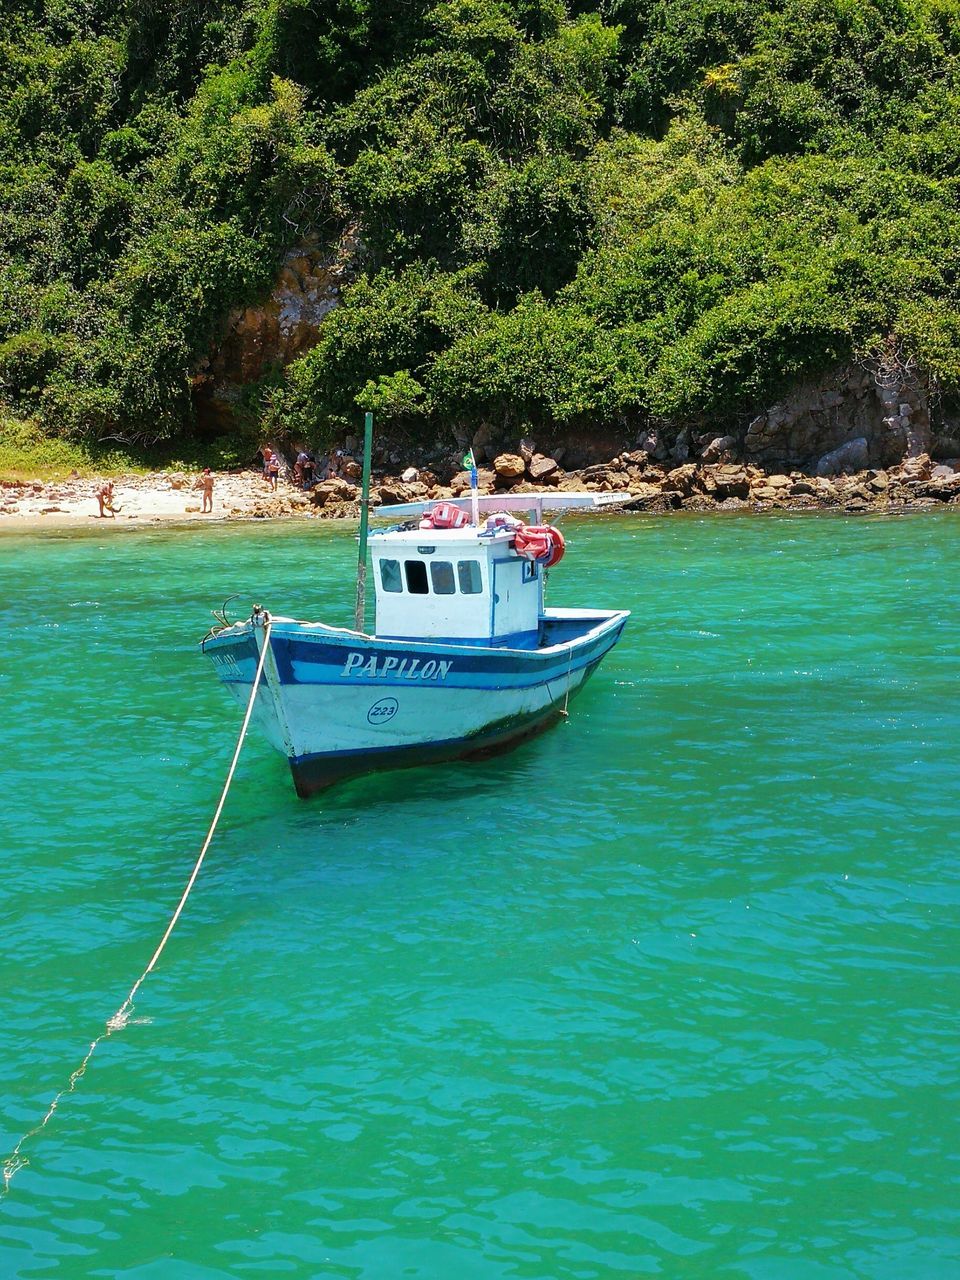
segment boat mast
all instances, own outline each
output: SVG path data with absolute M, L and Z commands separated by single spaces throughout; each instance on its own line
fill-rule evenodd
M 365 587 L 368 531 L 373 423 L 373 412 L 366 412 L 365 419 L 361 501 L 355 618 L 355 630 L 362 633 L 365 629 Z
M 472 447 L 463 458 L 463 466 L 469 470 L 470 476 L 472 512 L 472 522 L 474 526 L 479 526 L 479 511 L 478 470 L 474 451 Z

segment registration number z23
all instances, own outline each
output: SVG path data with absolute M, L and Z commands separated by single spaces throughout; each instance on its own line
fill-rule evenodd
M 398 710 L 398 702 L 396 698 L 383 698 L 371 706 L 367 714 L 368 722 L 375 725 L 385 723 L 393 718 Z

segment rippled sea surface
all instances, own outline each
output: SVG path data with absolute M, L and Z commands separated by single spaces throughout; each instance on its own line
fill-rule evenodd
M 960 965 L 960 519 L 950 512 L 901 518 L 784 517 L 567 520 L 568 557 L 550 581 L 550 603 L 631 608 L 629 628 L 561 726 L 505 757 L 363 779 L 306 802 L 296 799 L 283 761 L 251 736 L 216 839 L 172 940 L 138 996 L 135 1023 L 100 1043 L 84 1078 L 23 1150 L 29 1160 L 0 1201 L 0 1277 L 126 1277 L 187 1280 L 240 1276 L 524 1280 L 653 1276 L 755 1280 L 935 1280 L 960 1276 L 958 969 Z M 239 591 L 235 617 L 257 599 L 276 611 L 349 623 L 355 543 L 344 528 L 289 525 L 0 537 L 0 772 L 6 817 L 0 883 L 0 1138 L 6 1152 L 37 1123 L 152 955 L 193 865 L 226 773 L 240 716 L 195 646 L 223 597 Z

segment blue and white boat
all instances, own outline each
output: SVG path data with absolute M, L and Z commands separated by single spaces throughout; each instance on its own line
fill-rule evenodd
M 529 511 L 539 528 L 544 507 L 569 508 L 601 505 L 603 499 L 594 494 L 533 494 L 512 498 L 469 498 L 448 503 L 474 519 L 460 527 L 392 527 L 369 535 L 375 595 L 375 626 L 371 633 L 269 614 L 258 606 L 249 620 L 215 630 L 202 642 L 222 681 L 242 705 L 247 705 L 266 636 L 268 649 L 252 717 L 274 747 L 288 759 L 297 793 L 303 798 L 344 778 L 372 771 L 489 754 L 539 732 L 566 714 L 567 705 L 619 638 L 629 614 L 623 610 L 544 608 L 544 566 L 535 558 L 536 540 L 510 516 L 481 520 L 489 512 Z M 429 526 L 429 502 L 379 509 L 378 517 L 418 517 Z

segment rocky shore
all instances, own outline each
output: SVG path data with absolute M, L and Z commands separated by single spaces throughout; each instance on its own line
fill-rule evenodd
M 498 455 L 478 471 L 481 494 L 515 494 L 551 488 L 623 496 L 614 509 L 653 514 L 720 511 L 837 510 L 852 513 L 960 505 L 960 458 L 937 464 L 923 453 L 884 469 L 863 469 L 848 474 L 812 475 L 799 471 L 769 472 L 757 466 L 728 461 L 663 464 L 643 450 L 624 452 L 605 462 L 565 471 L 556 458 L 525 449 Z M 361 466 L 355 457 L 345 455 L 338 476 L 324 479 L 305 491 L 294 484 L 289 470 L 274 491 L 254 469 L 216 474 L 213 513 L 203 516 L 196 474 L 172 471 L 114 477 L 115 516 L 99 518 L 97 496 L 100 480 L 75 477 L 56 482 L 0 482 L 0 527 L 67 524 L 108 527 L 147 522 L 298 517 L 355 518 L 359 510 Z M 459 496 L 469 492 L 469 474 L 432 462 L 375 472 L 371 491 L 374 505 Z
M 835 509 L 855 511 L 923 507 L 960 501 L 960 459 L 937 465 L 925 453 L 886 469 L 868 469 L 833 476 L 809 475 L 797 470 L 774 474 L 754 465 L 725 462 L 688 462 L 673 466 L 655 461 L 643 450 L 621 453 L 612 460 L 564 472 L 555 459 L 543 455 L 501 454 L 479 472 L 481 493 L 521 493 L 553 487 L 563 491 L 583 491 L 624 495 L 619 510 L 657 513 L 722 510 Z M 453 475 L 447 485 L 440 484 L 434 474 L 410 469 L 397 478 L 385 477 L 375 490 L 381 502 L 402 502 L 424 497 L 441 498 L 469 492 L 469 478 L 464 471 Z M 341 482 L 332 481 L 325 502 L 337 505 L 356 495 L 346 493 Z

